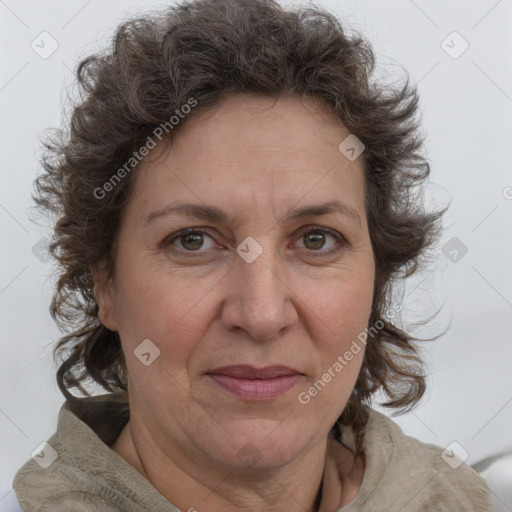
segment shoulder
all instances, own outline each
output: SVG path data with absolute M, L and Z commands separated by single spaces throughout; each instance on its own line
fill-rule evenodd
M 435 510 L 441 511 L 468 510 L 475 512 L 487 512 L 492 511 L 490 491 L 484 479 L 474 470 L 451 452 L 439 446 L 426 443 L 405 434 L 392 419 L 374 409 L 369 409 L 369 420 L 365 431 L 364 450 L 367 463 L 363 484 L 372 487 L 367 489 L 369 502 L 379 503 L 383 510 L 394 509 L 399 502 L 404 510 L 412 511 Z
M 105 444 L 91 428 L 70 411 L 63 407 L 60 411 L 56 433 L 41 447 L 41 451 L 30 459 L 18 470 L 13 481 L 13 489 L 22 508 L 27 512 L 50 512 L 68 511 L 85 512 L 101 510 L 107 512 L 141 510 L 146 510 L 145 503 L 141 496 L 162 505 L 162 498 L 152 487 L 135 469 L 130 466 Z M 160 510 L 169 510 L 164 506 L 160 506 Z
M 56 433 L 45 443 L 39 456 L 35 455 L 16 474 L 13 483 L 13 488 L 20 504 L 25 512 L 94 512 L 99 510 L 107 512 L 141 512 L 147 510 L 158 510 L 164 512 L 177 512 L 176 508 L 162 495 L 134 468 L 109 447 L 105 440 L 113 437 L 107 430 L 117 429 L 120 424 L 115 415 L 103 414 L 103 424 L 99 431 L 92 428 L 99 416 L 96 411 L 91 422 L 84 421 L 65 406 L 60 411 Z
M 62 461 L 55 461 L 48 467 L 44 468 L 31 459 L 20 468 L 14 477 L 13 486 L 17 498 L 24 511 L 53 512 L 73 510 L 77 512 L 90 512 L 101 509 L 110 512 L 119 510 L 110 506 L 107 500 L 93 490 L 93 484 L 77 468 Z M 60 457 L 61 452 L 58 448 L 54 435 L 48 440 L 46 451 L 57 448 Z M 45 457 L 49 456 L 48 452 Z
M 18 471 L 15 476 L 12 485 L 20 504 L 24 511 L 53 512 L 72 510 L 76 512 L 91 512 L 97 510 L 103 510 L 107 512 L 119 511 L 112 504 L 116 500 L 106 494 L 113 494 L 112 490 L 105 494 L 106 488 L 99 477 L 87 470 L 87 464 L 82 465 L 83 459 L 83 453 L 73 453 L 68 443 L 63 443 L 59 436 L 62 432 L 63 423 L 70 427 L 73 418 L 67 416 L 63 421 L 61 412 L 58 431 L 41 447 L 40 452 L 27 461 Z M 82 436 L 81 429 L 77 428 L 73 433 L 74 438 Z M 92 454 L 93 459 L 97 459 L 97 454 Z M 68 411 L 63 416 L 72 415 Z

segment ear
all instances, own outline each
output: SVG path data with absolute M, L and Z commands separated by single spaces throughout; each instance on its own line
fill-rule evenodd
M 115 318 L 113 283 L 107 276 L 106 266 L 103 261 L 92 270 L 94 285 L 94 296 L 99 307 L 98 318 L 105 327 L 112 331 L 118 331 L 118 325 Z

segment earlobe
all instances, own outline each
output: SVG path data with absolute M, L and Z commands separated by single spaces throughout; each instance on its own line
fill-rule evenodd
M 114 305 L 113 292 L 111 280 L 107 278 L 105 267 L 101 266 L 92 270 L 94 284 L 93 291 L 95 299 L 98 305 L 98 318 L 103 325 L 110 330 L 114 331 L 118 331 L 118 326 L 114 316 Z

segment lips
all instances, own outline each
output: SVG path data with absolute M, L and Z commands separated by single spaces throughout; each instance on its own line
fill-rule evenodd
M 292 368 L 280 365 L 271 366 L 258 369 L 249 365 L 240 365 L 236 366 L 228 366 L 217 368 L 208 372 L 208 373 L 228 376 L 241 379 L 272 379 L 285 376 L 301 374 L 300 372 Z
M 237 366 L 226 366 L 209 371 L 207 375 L 215 385 L 237 397 L 245 400 L 256 401 L 272 400 L 282 395 L 297 385 L 304 375 L 297 370 L 286 366 L 272 366 L 261 368 L 256 368 L 249 365 L 241 365 Z

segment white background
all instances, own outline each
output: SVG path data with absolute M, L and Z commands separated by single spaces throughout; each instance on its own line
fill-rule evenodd
M 401 0 L 325 1 L 318 2 L 337 14 L 345 26 L 360 30 L 374 45 L 381 74 L 403 78 L 405 68 L 419 88 L 424 129 L 428 137 L 426 148 L 433 168 L 427 202 L 437 207 L 451 202 L 442 240 L 430 268 L 406 286 L 406 319 L 422 318 L 441 308 L 432 326 L 414 332 L 426 337 L 450 325 L 449 332 L 437 341 L 424 343 L 430 372 L 428 393 L 417 410 L 395 419 L 409 435 L 443 447 L 456 440 L 469 454 L 467 462 L 472 464 L 489 455 L 512 449 L 512 347 L 510 329 L 512 314 L 512 66 L 512 0 L 452 1 Z M 72 72 L 79 58 L 106 44 L 116 25 L 129 13 L 164 4 L 139 0 L 66 0 L 6 0 L 0 2 L 0 110 L 1 114 L 0 217 L 0 318 L 2 354 L 0 360 L 0 499 L 9 495 L 11 479 L 36 446 L 52 434 L 63 399 L 56 385 L 51 349 L 59 334 L 48 312 L 52 291 L 51 263 L 41 261 L 31 249 L 49 230 L 30 221 L 32 182 L 38 170 L 37 156 L 41 131 L 61 123 L 61 105 L 73 80 Z M 45 30 L 59 43 L 56 51 L 45 60 L 30 47 Z M 467 253 L 455 263 L 442 252 L 443 246 L 454 237 L 467 247 Z M 463 47 L 465 39 L 470 47 L 459 56 L 452 59 Z

